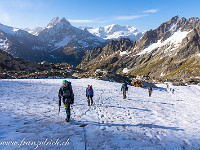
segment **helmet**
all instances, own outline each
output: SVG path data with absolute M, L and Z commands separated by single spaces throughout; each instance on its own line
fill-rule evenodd
M 61 83 L 66 84 L 69 82 L 67 80 L 62 80 L 64 81 Z

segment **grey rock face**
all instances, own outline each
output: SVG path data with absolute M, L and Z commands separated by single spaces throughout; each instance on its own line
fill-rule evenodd
M 103 69 L 123 74 L 124 73 L 124 69 L 128 70 L 128 74 L 135 76 L 148 74 L 152 77 L 161 78 L 186 78 L 192 76 L 199 76 L 200 72 L 198 68 L 199 68 L 200 64 L 200 41 L 199 37 L 200 27 L 200 20 L 197 18 L 191 18 L 187 20 L 186 18 L 179 18 L 177 15 L 170 20 L 160 25 L 157 29 L 153 30 L 147 31 L 142 38 L 138 41 L 130 43 L 131 42 L 113 41 L 109 42 L 100 52 L 99 50 L 99 56 L 94 58 L 95 55 L 91 56 L 94 52 L 88 54 L 91 59 L 84 60 L 86 65 L 82 65 L 81 67 L 88 70 Z M 86 62 L 87 60 L 91 60 L 87 63 Z

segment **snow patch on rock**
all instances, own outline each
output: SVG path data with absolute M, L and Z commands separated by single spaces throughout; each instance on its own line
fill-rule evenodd
M 128 73 L 130 70 L 127 68 L 125 68 L 121 71 L 124 73 Z
M 55 46 L 59 47 L 66 46 L 64 45 L 69 44 L 67 43 L 71 41 L 70 40 L 72 39 L 72 37 L 66 36 L 63 40 L 55 44 Z
M 6 49 L 4 50 L 8 49 L 9 46 L 8 45 L 6 42 L 7 42 L 7 38 L 6 40 L 0 39 L 0 49 Z
M 180 42 L 185 38 L 190 31 L 189 32 L 185 31 L 181 32 L 182 31 L 179 31 L 175 32 L 172 36 L 165 40 L 166 41 L 161 42 L 161 40 L 158 40 L 157 43 L 153 43 L 146 48 L 144 50 L 137 54 L 138 55 L 142 55 L 146 53 L 148 53 L 154 50 L 155 49 L 163 46 L 166 45 L 172 46 L 173 50 L 177 48 L 178 47 Z

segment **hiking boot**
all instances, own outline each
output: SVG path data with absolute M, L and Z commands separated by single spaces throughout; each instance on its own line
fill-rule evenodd
M 93 102 L 91 102 L 91 105 L 93 105 Z
M 90 106 L 90 104 L 87 105 Z
M 66 118 L 65 121 L 68 122 L 69 122 L 69 118 Z

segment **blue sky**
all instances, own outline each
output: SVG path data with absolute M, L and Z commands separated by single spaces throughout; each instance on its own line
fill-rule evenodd
M 127 25 L 133 26 L 140 30 L 148 30 L 157 28 L 160 24 L 168 20 L 177 15 L 180 17 L 186 17 L 187 19 L 191 17 L 200 17 L 200 10 L 199 8 L 200 4 L 200 0 L 151 0 L 0 0 L 0 23 L 11 26 L 21 28 L 27 27 L 32 28 L 40 26 L 41 27 L 45 27 L 50 21 L 52 19 L 57 16 L 62 18 L 63 16 L 70 21 L 72 25 L 77 27 L 82 26 L 87 26 L 98 27 L 112 24 Z

